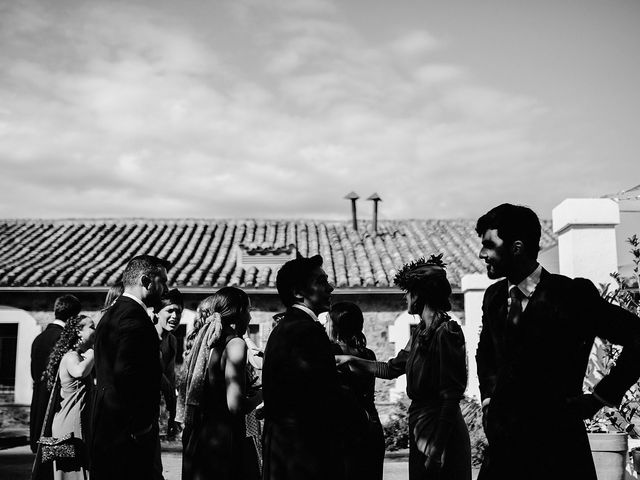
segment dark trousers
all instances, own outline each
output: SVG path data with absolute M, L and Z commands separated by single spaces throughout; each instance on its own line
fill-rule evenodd
M 296 421 L 271 422 L 267 420 L 265 424 L 264 446 L 263 450 L 264 460 L 263 480 L 344 480 L 344 455 L 340 439 L 332 435 L 331 429 L 327 428 L 327 424 L 302 424 Z
M 157 480 L 157 465 L 156 460 L 159 452 L 158 427 L 156 423 L 149 433 L 135 442 L 130 436 L 124 433 L 113 439 L 101 438 L 94 443 L 91 474 L 91 480 Z

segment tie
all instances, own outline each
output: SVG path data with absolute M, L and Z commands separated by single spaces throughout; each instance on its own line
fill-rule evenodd
M 509 324 L 514 326 L 518 326 L 523 312 L 522 307 L 522 300 L 526 297 L 523 293 L 517 286 L 513 286 L 510 290 L 509 293 L 511 301 L 508 313 L 508 320 Z

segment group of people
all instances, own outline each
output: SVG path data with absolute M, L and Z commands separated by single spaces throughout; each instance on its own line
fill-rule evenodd
M 34 392 L 31 405 L 30 428 L 31 450 L 37 454 L 31 478 L 46 480 L 51 479 L 80 480 L 89 478 L 91 435 L 94 419 L 92 406 L 98 397 L 98 386 L 95 365 L 95 323 L 89 316 L 80 314 L 81 304 L 78 298 L 72 295 L 64 295 L 56 299 L 54 306 L 54 321 L 33 341 L 31 356 L 31 371 L 34 382 Z M 179 325 L 184 305 L 182 294 L 176 288 L 164 293 L 153 309 L 145 307 L 147 318 L 151 318 L 157 336 L 160 371 L 160 389 L 168 414 L 167 437 L 175 436 L 181 427 L 176 421 L 176 369 L 177 339 L 171 333 Z M 71 433 L 73 437 L 70 441 L 74 450 L 73 458 L 58 459 L 51 463 L 42 462 L 38 442 L 41 437 L 63 438 Z M 122 281 L 109 288 L 102 313 L 106 313 L 126 291 Z M 163 479 L 159 439 L 155 453 L 154 478 Z
M 50 388 L 59 380 L 62 399 L 54 420 L 54 436 L 71 431 L 87 445 L 82 467 L 90 466 L 92 479 L 161 479 L 158 418 L 161 390 L 170 413 L 169 428 L 178 429 L 177 419 L 183 426 L 183 479 L 341 480 L 382 478 L 385 439 L 374 401 L 375 378 L 394 378 L 406 374 L 409 406 L 409 479 L 471 480 L 470 437 L 460 407 L 469 375 L 464 335 L 459 324 L 449 316 L 451 288 L 441 254 L 409 262 L 398 271 L 394 283 L 404 292 L 409 312 L 421 319 L 406 346 L 390 361 L 380 362 L 366 345 L 363 312 L 354 302 L 331 302 L 332 288 L 319 255 L 292 259 L 279 269 L 275 285 L 286 311 L 277 315 L 264 352 L 260 352 L 245 334 L 252 316 L 249 296 L 239 288 L 225 286 L 199 304 L 193 329 L 186 340 L 185 357 L 175 397 L 175 341 L 167 332 L 176 326 L 183 307 L 179 292 L 167 290 L 167 262 L 144 254 L 131 260 L 123 272 L 122 291 L 106 309 L 93 335 L 93 322 L 79 313 L 79 306 L 53 309 L 63 311 L 67 322 L 42 375 L 31 371 Z M 530 208 L 504 203 L 484 214 L 475 225 L 482 244 L 479 256 L 486 264 L 489 278 L 498 280 L 485 291 L 481 334 L 476 356 L 485 430 L 489 444 L 479 476 L 481 480 L 586 478 L 597 479 L 583 421 L 604 406 L 615 406 L 640 375 L 640 319 L 629 312 L 604 300 L 591 282 L 548 273 L 537 261 L 541 231 L 539 219 Z M 596 335 L 624 347 L 617 363 L 592 392 L 583 393 L 582 386 L 590 350 Z M 326 328 L 317 318 L 328 311 Z M 83 478 L 87 471 L 79 467 L 73 472 Z M 37 380 L 34 398 L 41 394 Z M 90 408 L 89 403 L 87 393 L 93 386 Z M 55 466 L 57 475 L 65 466 Z M 148 309 L 155 311 L 151 322 Z

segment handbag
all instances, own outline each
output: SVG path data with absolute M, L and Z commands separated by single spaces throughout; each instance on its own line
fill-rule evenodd
M 73 431 L 59 438 L 45 436 L 45 431 L 49 422 L 53 404 L 58 392 L 59 382 L 59 371 L 50 395 L 39 440 L 37 441 L 38 445 L 38 449 L 32 471 L 32 476 L 36 470 L 38 461 L 45 463 L 55 460 L 63 460 L 75 459 L 77 455 L 75 437 Z
M 55 460 L 72 459 L 76 459 L 75 437 L 73 432 L 71 432 L 59 438 L 53 437 L 46 437 L 42 436 L 37 442 L 41 449 L 41 458 L 42 462 L 49 462 Z

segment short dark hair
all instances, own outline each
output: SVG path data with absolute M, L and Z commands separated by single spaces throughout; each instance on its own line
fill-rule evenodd
M 166 294 L 161 297 L 159 304 L 155 309 L 156 313 L 166 307 L 170 305 L 177 305 L 183 309 L 184 309 L 184 301 L 182 293 L 177 289 L 173 289 L 169 290 Z
M 499 237 L 509 246 L 518 240 L 522 241 L 524 245 L 524 252 L 533 259 L 537 258 L 540 249 L 541 225 L 538 217 L 534 211 L 528 207 L 505 203 L 495 207 L 478 219 L 476 226 L 476 231 L 479 236 L 483 236 L 487 230 L 496 229 Z
M 144 275 L 155 276 L 159 274 L 161 268 L 170 269 L 170 262 L 151 255 L 140 255 L 131 259 L 128 263 L 122 275 L 122 282 L 125 287 L 136 285 L 140 276 Z
M 308 258 L 300 256 L 285 263 L 278 272 L 276 278 L 276 287 L 281 300 L 286 307 L 290 307 L 296 303 L 295 292 L 307 287 L 311 278 L 312 272 L 323 264 L 323 259 L 319 254 Z
M 333 340 L 342 341 L 349 346 L 356 348 L 362 348 L 366 347 L 366 338 L 363 332 L 364 322 L 364 317 L 362 311 L 357 304 L 350 302 L 338 302 L 330 306 L 329 315 L 331 323 L 331 335 Z
M 70 318 L 79 315 L 81 308 L 81 304 L 79 300 L 76 296 L 68 294 L 69 295 L 63 295 L 59 297 L 55 300 L 54 307 L 54 318 L 66 322 Z

